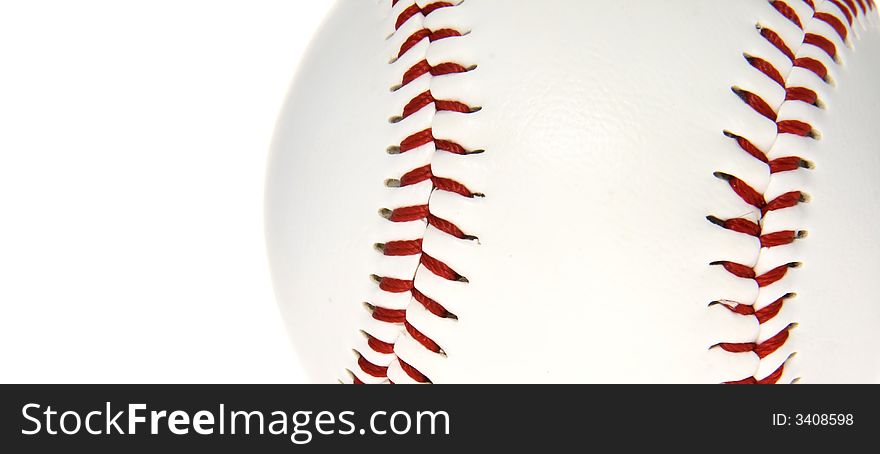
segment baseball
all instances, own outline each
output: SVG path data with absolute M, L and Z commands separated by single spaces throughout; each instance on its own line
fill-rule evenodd
M 628 0 L 339 0 L 314 38 L 296 76 L 277 126 L 267 177 L 266 210 L 267 242 L 276 296 L 302 365 L 315 382 L 370 383 L 835 383 L 880 381 L 880 143 L 877 138 L 880 114 L 880 19 L 873 0 Z

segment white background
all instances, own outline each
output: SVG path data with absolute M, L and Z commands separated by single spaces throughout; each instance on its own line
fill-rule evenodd
M 0 325 L 0 382 L 80 382 L 167 383 L 296 382 L 304 379 L 286 335 L 272 293 L 263 238 L 263 176 L 274 123 L 297 64 L 309 40 L 330 7 L 330 0 L 80 0 L 76 1 L 0 0 Z

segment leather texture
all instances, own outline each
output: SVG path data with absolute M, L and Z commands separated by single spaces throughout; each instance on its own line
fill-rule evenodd
M 295 80 L 277 127 L 267 179 L 266 219 L 268 247 L 277 299 L 303 364 L 316 382 L 414 383 L 398 358 L 435 383 L 593 382 L 714 383 L 769 376 L 783 366 L 778 382 L 880 382 L 880 240 L 880 147 L 876 138 L 880 106 L 880 19 L 875 8 L 854 16 L 846 42 L 802 0 L 787 0 L 804 25 L 800 29 L 766 0 L 697 1 L 468 0 L 409 19 L 395 32 L 396 20 L 413 0 L 340 0 L 315 38 Z M 756 237 L 729 231 L 706 220 L 708 216 L 760 220 L 764 231 L 804 230 L 809 236 L 779 247 L 763 248 Z M 716 172 L 737 176 L 770 199 L 790 191 L 802 191 L 810 201 L 765 214 L 742 200 Z M 374 244 L 423 238 L 423 252 L 449 266 L 468 281 L 443 279 L 419 263 L 420 256 L 384 256 Z M 730 87 L 757 94 L 778 110 L 778 117 L 812 124 L 816 138 L 777 133 L 777 123 L 755 112 Z M 435 176 L 447 177 L 484 196 L 469 197 L 434 189 L 431 182 L 392 188 L 385 183 L 429 163 Z M 454 223 L 470 237 L 458 239 L 422 221 L 391 222 L 378 211 L 425 204 L 435 216 Z M 770 157 L 797 156 L 812 162 L 813 168 L 773 174 L 722 131 L 746 137 Z M 770 61 L 790 83 L 816 91 L 822 107 L 785 100 L 786 90 L 751 65 L 744 54 Z M 406 293 L 383 292 L 371 275 L 408 280 L 458 318 L 438 318 Z M 440 150 L 432 143 L 395 155 L 386 151 L 426 127 L 437 137 L 483 153 L 462 155 Z M 758 32 L 772 28 L 800 56 L 810 56 L 828 67 L 827 81 L 796 65 Z M 470 113 L 439 111 L 431 104 L 394 123 L 409 101 L 429 89 L 435 98 L 458 101 L 481 110 Z M 764 288 L 711 262 L 743 263 L 760 274 L 785 263 L 800 265 Z M 437 76 L 425 75 L 394 91 L 405 71 L 424 58 L 432 65 L 453 61 L 474 70 Z M 375 320 L 368 307 L 405 309 L 407 322 L 442 348 L 442 354 L 429 350 L 400 324 Z M 789 339 L 767 356 L 712 347 L 720 343 L 758 344 L 787 329 Z M 761 308 L 790 293 L 777 316 L 763 323 L 725 308 L 735 302 Z M 463 36 L 420 42 L 397 59 L 405 38 L 422 29 L 457 29 Z M 837 46 L 837 61 L 803 40 L 806 33 L 821 34 Z M 834 2 L 815 0 L 815 10 L 848 21 Z M 358 364 L 359 357 L 387 369 L 387 378 L 366 373 Z M 394 345 L 394 354 L 371 350 L 367 335 Z

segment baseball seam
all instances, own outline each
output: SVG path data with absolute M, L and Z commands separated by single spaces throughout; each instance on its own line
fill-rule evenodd
M 385 181 L 385 186 L 392 190 L 425 184 L 431 185 L 423 204 L 380 209 L 378 214 L 388 222 L 398 223 L 419 222 L 424 224 L 422 237 L 403 239 L 374 244 L 376 251 L 386 257 L 408 257 L 418 259 L 411 275 L 405 278 L 375 275 L 371 276 L 378 286 L 378 291 L 393 294 L 409 294 L 409 302 L 406 308 L 391 308 L 371 303 L 364 304 L 373 319 L 384 325 L 382 333 L 365 328 L 360 331 L 366 338 L 366 345 L 372 352 L 369 360 L 362 350 L 354 349 L 359 370 L 346 369 L 353 383 L 394 383 L 388 370 L 397 368 L 413 381 L 420 383 L 431 383 L 431 379 L 419 369 L 412 359 L 402 358 L 397 344 L 403 337 L 413 341 L 432 354 L 446 356 L 445 351 L 438 343 L 420 331 L 407 316 L 408 310 L 418 304 L 435 317 L 457 320 L 456 316 L 435 300 L 417 288 L 417 273 L 423 269 L 445 280 L 466 283 L 467 279 L 446 263 L 426 253 L 424 245 L 424 232 L 431 228 L 463 241 L 475 241 L 476 237 L 467 234 L 453 222 L 436 216 L 431 210 L 431 195 L 436 191 L 443 191 L 465 198 L 483 197 L 452 177 L 435 175 L 430 158 L 428 163 Z M 432 78 L 464 73 L 474 70 L 475 66 L 467 67 L 455 62 L 445 62 L 432 65 L 427 59 L 427 50 L 436 41 L 463 37 L 468 32 L 450 28 L 432 30 L 425 27 L 425 19 L 437 10 L 459 6 L 461 1 L 442 1 L 430 3 L 409 0 L 396 19 L 393 33 L 389 38 L 396 36 L 408 22 L 419 20 L 421 26 L 404 40 L 391 64 L 397 63 L 404 56 L 416 50 L 420 43 L 427 41 L 424 57 L 405 71 L 398 84 L 390 88 L 395 93 L 422 77 Z M 482 150 L 469 150 L 453 141 L 435 137 L 433 127 L 409 133 L 400 143 L 388 147 L 387 152 L 392 155 L 400 155 L 424 147 L 432 147 L 431 156 L 437 153 L 450 153 L 465 156 L 482 152 Z M 433 107 L 434 112 L 450 112 L 464 114 L 475 113 L 481 109 L 456 100 L 435 98 L 430 89 L 410 98 L 399 114 L 391 117 L 388 122 L 396 125 L 422 110 Z M 404 0 L 392 0 L 392 9 Z
M 827 24 L 846 45 L 856 17 L 876 8 L 873 0 L 827 0 L 826 4 L 834 5 L 840 14 L 819 11 L 812 0 L 788 0 L 804 2 L 812 12 L 812 16 L 805 22 L 786 0 L 769 0 L 774 9 L 802 31 L 802 39 L 795 49 L 790 47 L 776 31 L 761 24 L 757 25 L 760 35 L 791 61 L 791 69 L 784 76 L 771 62 L 756 56 L 744 54 L 749 64 L 786 90 L 784 100 L 774 108 L 760 96 L 736 86 L 731 87 L 733 92 L 757 113 L 775 122 L 777 131 L 774 145 L 781 135 L 788 134 L 819 140 L 819 134 L 809 121 L 779 117 L 780 108 L 787 103 L 804 103 L 818 109 L 825 107 L 816 92 L 808 87 L 793 85 L 790 76 L 795 67 L 812 72 L 825 83 L 830 83 L 827 67 L 821 61 L 802 54 L 808 46 L 817 48 L 839 65 L 838 51 L 834 41 L 835 37 L 808 31 L 811 22 L 818 21 Z M 801 191 L 789 191 L 770 200 L 744 180 L 724 172 L 716 172 L 715 176 L 727 182 L 736 195 L 759 211 L 757 221 L 742 218 L 722 219 L 713 215 L 706 216 L 710 222 L 732 232 L 756 237 L 760 245 L 754 267 L 725 260 L 711 262 L 712 266 L 721 266 L 734 277 L 753 280 L 760 290 L 785 278 L 789 270 L 801 266 L 801 261 L 777 264 L 761 274 L 756 270 L 763 265 L 762 252 L 766 249 L 789 245 L 808 236 L 806 230 L 764 231 L 764 219 L 772 211 L 788 209 L 809 201 L 809 196 Z M 816 167 L 814 163 L 796 156 L 788 156 L 770 160 L 767 153 L 744 137 L 725 130 L 724 134 L 735 141 L 740 148 L 767 165 L 770 179 L 777 173 L 810 170 Z M 733 354 L 756 354 L 760 362 L 783 346 L 798 323 L 790 323 L 762 342 L 758 337 L 751 342 L 720 342 L 712 346 Z M 755 317 L 760 327 L 775 317 L 787 302 L 795 297 L 796 293 L 786 293 L 764 307 L 756 308 L 757 301 L 749 303 L 726 300 L 713 301 L 709 306 L 720 305 L 741 316 Z M 760 377 L 754 375 L 724 382 L 730 384 L 776 384 L 782 377 L 786 364 L 795 353 L 791 353 L 768 375 Z

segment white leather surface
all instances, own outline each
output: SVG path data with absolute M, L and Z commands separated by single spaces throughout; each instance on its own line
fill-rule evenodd
M 880 37 L 876 10 L 858 19 L 845 44 L 823 23 L 805 20 L 806 28 L 836 38 L 840 65 L 825 57 L 833 83 L 829 85 L 789 61 L 757 33 L 758 23 L 799 45 L 804 35 L 766 1 L 591 1 L 469 0 L 412 21 L 393 34 L 394 21 L 408 0 L 391 9 L 389 0 L 340 0 L 311 46 L 279 121 L 268 174 L 267 235 L 276 293 L 293 341 L 315 382 L 351 381 L 347 368 L 365 382 L 380 381 L 359 372 L 353 348 L 378 365 L 391 359 L 369 350 L 360 329 L 396 344 L 395 353 L 435 382 L 717 382 L 769 375 L 794 351 L 780 382 L 880 382 L 880 244 L 875 235 L 880 216 L 880 149 L 875 134 L 880 111 Z M 761 250 L 757 239 L 709 224 L 705 216 L 758 218 L 757 210 L 737 197 L 716 171 L 738 176 L 770 197 L 798 189 L 811 195 L 811 202 L 766 215 L 764 231 L 807 230 L 809 237 L 784 247 Z M 777 136 L 775 123 L 757 114 L 729 89 L 735 85 L 760 95 L 774 107 L 783 102 L 785 91 L 746 62 L 743 52 L 771 61 L 785 74 L 818 92 L 825 109 L 789 102 L 782 104 L 779 117 L 809 121 L 821 134 L 821 140 Z M 423 237 L 425 251 L 467 277 L 469 283 L 445 281 L 418 265 L 418 257 L 384 257 L 373 248 L 374 243 Z M 453 222 L 480 241 L 458 240 L 420 222 L 392 223 L 378 215 L 378 209 L 429 203 L 433 214 Z M 430 183 L 390 189 L 383 182 L 430 162 L 436 175 L 453 178 L 487 197 L 470 199 L 430 189 Z M 721 133 L 725 129 L 746 137 L 774 157 L 797 155 L 815 162 L 816 169 L 774 174 Z M 406 295 L 379 291 L 371 275 L 413 279 L 417 287 L 457 315 L 458 320 L 436 318 Z M 399 155 L 386 154 L 386 148 L 429 126 L 437 136 L 485 153 L 463 156 L 437 151 L 430 145 Z M 397 327 L 372 319 L 362 303 L 407 310 L 407 320 L 445 349 L 446 357 L 430 352 Z M 779 282 L 763 289 L 708 263 L 719 260 L 738 262 L 765 271 L 783 263 L 802 262 Z M 430 88 L 435 98 L 457 100 L 483 109 L 470 114 L 435 112 L 431 105 L 399 123 L 388 123 L 412 97 Z M 756 320 L 707 303 L 722 299 L 766 305 L 787 292 L 797 292 L 776 318 L 759 327 Z M 768 338 L 793 321 L 799 323 L 784 346 L 766 358 L 709 347 L 720 342 L 752 342 Z M 395 92 L 389 90 L 412 64 L 425 57 L 433 64 L 449 61 L 478 67 L 467 73 L 421 78 Z M 403 39 L 422 26 L 470 31 L 466 36 L 421 43 L 391 65 Z M 392 361 L 387 375 L 397 384 L 413 381 Z M 832 5 L 817 1 L 817 10 L 840 14 Z M 789 0 L 806 17 L 801 0 Z M 803 55 L 822 54 L 802 47 Z

